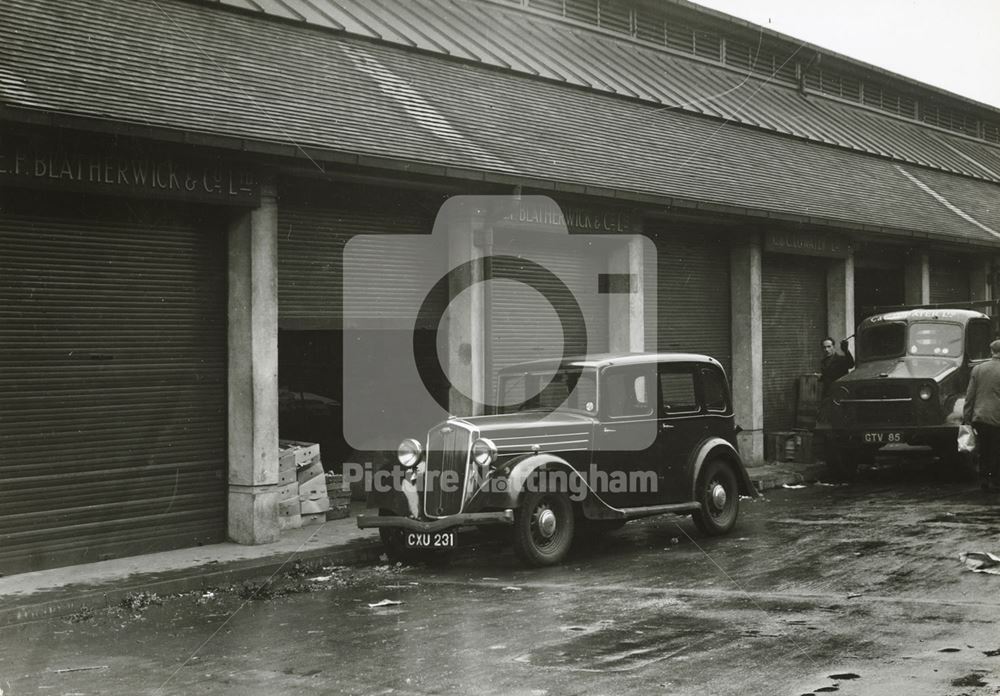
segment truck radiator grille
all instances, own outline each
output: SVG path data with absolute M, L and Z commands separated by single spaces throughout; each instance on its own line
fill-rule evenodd
M 861 427 L 872 426 L 902 426 L 915 424 L 912 402 L 892 402 L 880 403 L 875 402 L 871 403 L 845 404 L 848 423 Z

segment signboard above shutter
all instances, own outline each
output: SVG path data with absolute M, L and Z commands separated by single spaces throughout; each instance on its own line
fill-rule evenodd
M 121 144 L 110 139 L 88 138 L 86 142 L 60 141 L 30 135 L 0 134 L 0 181 L 3 185 L 96 193 L 122 194 L 173 200 L 196 201 L 257 207 L 260 199 L 259 174 L 249 166 L 217 157 L 187 154 L 180 148 L 149 147 L 136 143 Z
M 764 249 L 769 252 L 835 258 L 846 258 L 850 255 L 852 248 L 849 242 L 838 235 L 830 234 L 800 231 L 766 231 L 764 241 Z

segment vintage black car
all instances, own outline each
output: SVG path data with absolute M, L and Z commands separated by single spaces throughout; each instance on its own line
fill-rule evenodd
M 730 531 L 736 523 L 741 495 L 756 495 L 737 450 L 733 411 L 726 375 L 718 361 L 702 355 L 665 353 L 597 355 L 556 361 L 540 361 L 507 368 L 499 374 L 494 414 L 449 419 L 431 429 L 423 443 L 409 438 L 398 447 L 398 462 L 392 462 L 392 489 L 376 486 L 368 495 L 369 514 L 358 517 L 359 528 L 377 527 L 390 556 L 400 558 L 417 551 L 452 547 L 459 527 L 490 525 L 506 526 L 518 556 L 530 566 L 560 563 L 576 537 L 622 526 L 628 520 L 664 513 L 690 514 L 702 532 L 715 536 Z
M 847 478 L 855 475 L 859 466 L 870 464 L 878 450 L 891 444 L 932 447 L 947 467 L 960 467 L 962 462 L 956 446 L 957 428 L 961 421 L 965 394 L 971 367 L 990 358 L 989 344 L 993 335 L 990 318 L 981 312 L 966 309 L 926 308 L 883 313 L 866 318 L 859 327 L 857 335 L 857 367 L 833 384 L 829 403 L 822 408 L 817 431 L 825 433 L 827 457 L 839 473 Z

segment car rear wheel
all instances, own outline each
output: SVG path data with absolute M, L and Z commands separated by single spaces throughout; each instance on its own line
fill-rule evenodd
M 544 566 L 557 564 L 563 560 L 571 548 L 575 529 L 575 523 L 573 507 L 568 497 L 560 493 L 544 492 L 530 492 L 525 495 L 519 508 L 515 513 L 514 530 L 514 549 L 519 558 L 526 564 L 532 566 Z
M 727 533 L 735 526 L 739 509 L 739 487 L 735 471 L 729 463 L 720 459 L 713 459 L 706 463 L 699 474 L 696 500 L 702 507 L 693 513 L 694 522 L 704 534 L 715 536 Z

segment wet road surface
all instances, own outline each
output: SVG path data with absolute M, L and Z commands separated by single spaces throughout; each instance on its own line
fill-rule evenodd
M 971 573 L 957 560 L 960 551 L 1000 551 L 1000 497 L 981 493 L 969 481 L 941 480 L 925 468 L 886 465 L 852 486 L 769 491 L 764 500 L 744 501 L 740 525 L 728 538 L 704 539 L 688 520 L 653 517 L 583 544 L 563 567 L 523 570 L 507 548 L 485 543 L 444 567 L 302 568 L 249 599 L 256 584 L 165 598 L 135 597 L 129 605 L 0 629 L 0 688 L 5 696 L 28 694 L 504 694 L 535 696 L 566 694 L 995 694 L 1000 693 L 1000 576 Z M 370 608 L 385 599 L 400 603 Z

